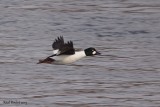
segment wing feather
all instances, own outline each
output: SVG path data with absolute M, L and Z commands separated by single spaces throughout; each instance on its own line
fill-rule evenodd
M 55 40 L 52 45 L 52 47 L 54 50 L 58 49 L 64 45 L 64 41 L 63 36 L 61 36 L 56 39 Z
M 53 51 L 54 54 L 59 55 L 71 55 L 75 53 L 74 47 L 73 46 L 73 42 L 71 41 L 66 42 L 68 43 L 64 43 L 64 41 L 63 36 L 61 36 L 56 39 L 55 40 L 52 45 Z

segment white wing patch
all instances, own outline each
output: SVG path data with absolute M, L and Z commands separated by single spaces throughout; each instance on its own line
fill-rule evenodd
M 59 49 L 55 49 L 57 50 L 53 50 L 53 54 L 59 55 L 58 54 L 60 53 Z

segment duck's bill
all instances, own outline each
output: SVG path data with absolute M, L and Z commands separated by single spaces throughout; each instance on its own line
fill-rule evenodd
M 101 55 L 101 53 L 97 51 L 95 55 Z

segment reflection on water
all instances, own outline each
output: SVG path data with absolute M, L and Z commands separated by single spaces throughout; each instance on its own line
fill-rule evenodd
M 0 78 L 0 105 L 4 107 L 13 106 L 17 106 L 26 107 L 26 104 L 32 107 L 38 106 L 47 107 L 128 107 L 160 107 L 160 60 L 160 34 L 159 27 L 160 29 L 160 1 L 158 0 L 151 1 L 147 0 L 108 0 L 90 1 L 76 0 L 44 0 L 0 0 L 0 8 L 1 12 L 0 19 L 0 69 L 1 73 Z M 38 60 L 52 54 L 51 45 L 54 39 L 62 34 L 66 40 L 73 40 L 76 48 L 83 48 L 94 47 L 102 53 L 102 56 L 87 57 L 73 64 L 65 65 L 36 64 Z

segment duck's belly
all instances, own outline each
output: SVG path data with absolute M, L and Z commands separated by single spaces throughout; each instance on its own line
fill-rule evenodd
M 84 55 L 86 54 L 81 53 L 83 52 L 79 53 L 81 52 L 76 52 L 76 54 L 72 55 L 65 55 L 55 56 L 54 58 L 57 62 L 67 64 L 68 63 L 72 63 L 86 56 Z
M 68 56 L 64 56 L 66 55 L 62 56 L 57 56 L 53 58 L 57 61 L 56 62 L 68 64 L 66 63 L 72 63 L 80 59 L 80 58 L 75 57 L 74 55 Z

